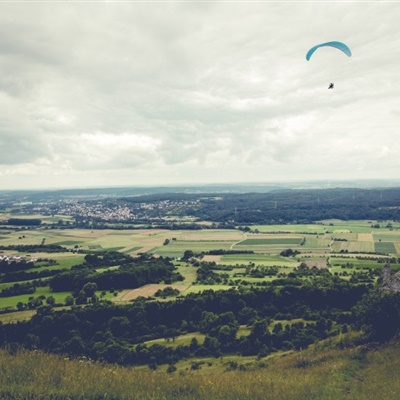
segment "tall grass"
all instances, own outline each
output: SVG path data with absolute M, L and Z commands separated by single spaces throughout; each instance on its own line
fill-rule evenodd
M 164 368 L 153 371 L 146 368 L 126 368 L 118 366 L 66 360 L 59 356 L 46 354 L 42 352 L 21 350 L 14 354 L 5 350 L 0 351 L 0 399 L 97 399 L 184 400 L 308 400 L 312 399 L 335 400 L 341 399 L 370 400 L 374 399 L 397 400 L 400 396 L 400 381 L 397 376 L 400 369 L 400 343 L 395 343 L 376 350 L 365 351 L 360 348 L 325 348 L 319 346 L 282 357 L 263 360 L 247 366 L 247 370 L 223 371 L 211 368 L 194 371 L 177 365 L 177 371 L 171 374 L 166 373 Z

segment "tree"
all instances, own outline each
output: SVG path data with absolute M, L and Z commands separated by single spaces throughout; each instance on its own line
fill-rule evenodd
M 83 287 L 82 289 L 87 297 L 92 297 L 95 293 L 97 290 L 97 284 L 94 282 L 87 282 Z
M 113 336 L 117 337 L 124 336 L 128 333 L 128 329 L 130 324 L 129 319 L 126 317 L 113 317 L 108 321 L 108 325 L 113 335 Z
M 364 295 L 362 299 L 353 309 L 353 315 L 355 319 L 357 328 L 363 328 L 372 340 L 384 341 L 391 338 L 400 332 L 400 293 L 395 293 L 388 291 L 383 291 L 378 289 L 374 289 Z
M 208 355 L 209 354 L 218 357 L 221 353 L 219 340 L 214 337 L 206 336 L 204 341 L 203 346 L 206 350 Z
M 66 295 L 65 301 L 65 305 L 70 306 L 74 304 L 74 297 L 72 295 L 68 295 L 67 297 Z
M 76 298 L 76 300 L 75 301 L 77 305 L 85 304 L 87 303 L 87 299 L 86 294 L 83 290 L 81 290 Z
M 182 258 L 182 260 L 184 260 L 188 261 L 190 258 L 194 257 L 194 252 L 191 250 L 185 250 L 184 254 Z
M 226 325 L 224 325 L 219 328 L 217 336 L 218 341 L 219 341 L 224 348 L 228 348 L 232 346 L 235 340 L 237 331 L 234 327 Z
M 39 347 L 40 342 L 40 338 L 36 335 L 32 334 L 28 334 L 26 337 L 25 343 L 28 349 L 35 349 Z
M 46 303 L 51 306 L 54 306 L 55 302 L 56 301 L 54 296 L 48 296 L 46 299 Z

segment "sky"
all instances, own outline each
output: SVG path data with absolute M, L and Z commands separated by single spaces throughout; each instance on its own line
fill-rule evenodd
M 0 2 L 0 189 L 26 189 L 254 182 L 269 182 L 362 179 L 400 179 L 400 38 L 400 2 L 396 1 L 141 1 L 55 1 Z M 304 56 L 313 45 L 334 40 L 344 42 L 352 49 L 352 58 L 333 48 L 319 48 L 308 62 Z M 330 82 L 335 84 L 334 90 L 327 90 Z

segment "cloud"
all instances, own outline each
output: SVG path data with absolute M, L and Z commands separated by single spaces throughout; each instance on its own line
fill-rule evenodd
M 0 3 L 0 106 L 2 110 L 0 125 L 0 182 L 2 187 L 135 184 L 295 179 L 398 178 L 400 146 L 396 130 L 400 123 L 398 69 L 400 38 L 397 23 L 400 5 L 393 3 L 199 3 L 33 3 Z M 308 63 L 304 55 L 312 45 L 329 40 L 343 40 L 354 50 L 352 58 L 321 48 Z M 335 82 L 335 90 L 326 90 L 330 81 Z

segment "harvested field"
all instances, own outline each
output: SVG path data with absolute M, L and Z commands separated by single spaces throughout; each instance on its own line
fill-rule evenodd
M 169 284 L 171 285 L 165 284 L 148 284 L 136 289 L 123 291 L 121 294 L 116 297 L 114 301 L 119 302 L 127 302 L 135 299 L 139 297 L 152 297 L 158 290 L 162 290 L 167 287 L 171 287 L 180 291 L 183 292 L 189 288 L 189 285 Z
M 358 241 L 363 241 L 372 242 L 374 241 L 372 233 L 358 233 Z
M 350 241 L 356 241 L 357 239 L 357 233 L 355 233 L 347 231 L 336 231 L 336 229 L 332 235 L 333 240 L 334 239 L 344 239 Z
M 346 243 L 348 243 L 348 247 L 347 248 L 349 252 L 374 252 L 375 248 L 374 247 L 374 243 L 369 241 L 350 241 Z
M 320 260 L 317 261 L 304 261 L 305 264 L 310 268 L 314 267 L 314 266 L 320 269 L 328 268 L 325 260 L 322 261 Z
M 206 255 L 203 257 L 203 261 L 210 262 L 214 262 L 218 264 L 219 263 L 221 259 L 221 255 Z

